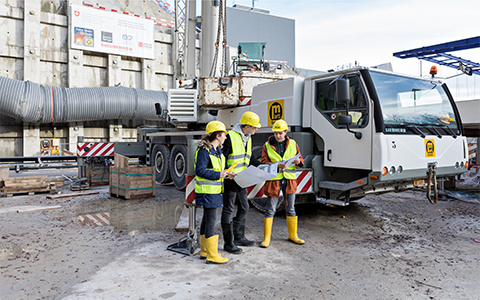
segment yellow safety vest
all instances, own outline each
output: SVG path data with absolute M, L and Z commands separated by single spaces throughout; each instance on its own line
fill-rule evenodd
M 246 150 L 243 143 L 242 137 L 240 133 L 232 130 L 229 134 L 231 141 L 231 147 L 232 151 L 229 155 L 227 161 L 227 169 L 235 163 L 237 163 L 236 167 L 231 171 L 237 174 L 244 170 L 248 167 L 252 153 L 252 145 L 251 138 L 247 141 L 247 145 Z
M 223 193 L 223 183 L 224 179 L 222 177 L 218 180 L 212 180 L 203 178 L 199 176 L 195 176 L 195 192 L 201 194 L 218 194 Z M 215 171 L 220 172 L 222 171 L 225 164 L 225 158 L 223 154 L 220 157 L 210 154 L 210 150 L 207 150 L 209 153 L 210 160 L 212 163 L 213 168 L 207 168 L 207 170 L 211 170 Z M 196 152 L 194 164 L 194 168 L 196 169 L 196 165 L 198 153 L 200 149 L 199 147 Z
M 267 141 L 265 144 L 267 151 L 267 153 L 271 161 L 275 163 L 276 162 L 285 161 L 293 157 L 297 154 L 296 142 L 291 138 L 287 148 L 282 158 L 273 148 Z M 280 180 L 284 178 L 292 180 L 296 180 L 296 165 L 292 165 L 284 170 L 279 169 L 277 176 L 268 181 L 276 180 Z

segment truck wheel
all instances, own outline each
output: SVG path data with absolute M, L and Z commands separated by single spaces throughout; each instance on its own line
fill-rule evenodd
M 175 145 L 172 149 L 172 156 L 171 163 L 170 167 L 172 180 L 176 188 L 180 190 L 184 189 L 186 184 L 187 162 L 187 150 L 186 146 L 182 145 Z
M 158 144 L 154 145 L 152 153 L 152 161 L 154 162 L 156 173 L 156 181 L 161 184 L 171 182 L 170 169 L 169 170 L 170 165 L 169 163 L 171 155 L 169 149 L 164 145 Z

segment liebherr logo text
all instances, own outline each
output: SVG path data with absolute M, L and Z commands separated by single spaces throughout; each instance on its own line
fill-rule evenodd
M 386 132 L 399 133 L 406 133 L 406 129 L 404 128 L 386 128 L 385 130 Z

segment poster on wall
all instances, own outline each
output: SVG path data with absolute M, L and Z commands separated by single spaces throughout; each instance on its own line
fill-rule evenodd
M 74 49 L 83 50 L 135 57 L 154 59 L 154 21 L 146 19 L 124 15 L 112 12 L 99 10 L 89 7 L 75 5 L 71 5 L 70 24 L 71 43 L 70 47 Z

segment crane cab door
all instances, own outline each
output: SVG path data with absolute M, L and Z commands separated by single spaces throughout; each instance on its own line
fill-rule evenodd
M 370 100 L 360 73 L 345 74 L 349 81 L 349 87 L 350 99 L 348 103 L 348 113 L 352 119 L 352 123 L 349 127 L 350 131 L 357 132 L 361 132 L 362 136 L 359 140 L 354 134 L 348 131 L 345 125 L 338 125 L 338 116 L 346 114 L 346 102 L 340 102 L 337 98 L 336 84 L 331 82 L 336 78 L 334 77 L 322 78 L 314 80 L 310 86 L 312 89 L 311 94 L 314 98 L 312 102 L 314 107 L 311 110 L 311 128 L 324 140 L 324 166 L 371 170 L 372 154 L 372 125 L 373 121 L 372 104 Z

